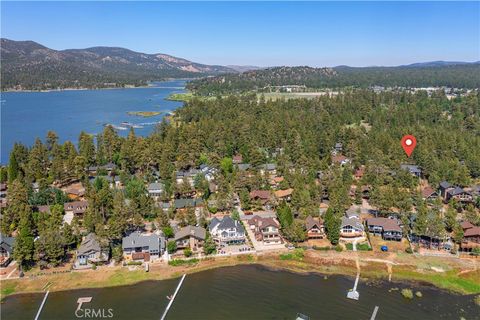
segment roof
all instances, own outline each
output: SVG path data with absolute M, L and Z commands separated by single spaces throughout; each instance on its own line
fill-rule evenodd
M 442 181 L 440 184 L 440 187 L 444 189 L 446 189 L 452 186 L 451 185 L 450 183 L 446 181 Z
M 244 171 L 248 170 L 251 166 L 250 164 L 246 163 L 240 163 L 242 164 L 237 164 L 237 166 L 238 170 L 243 171 Z
M 236 154 L 238 155 L 234 155 L 232 158 L 233 161 L 237 163 L 241 163 L 243 159 L 242 155 L 240 154 Z
M 279 190 L 274 192 L 274 193 L 277 198 L 281 198 L 286 197 L 292 195 L 293 191 L 293 189 L 291 188 L 284 190 Z
M 341 163 L 349 159 L 343 155 L 334 155 L 336 156 L 332 156 L 332 162 Z
M 480 227 L 472 227 L 474 228 L 470 228 L 464 231 L 464 237 L 476 236 L 480 236 Z
M 268 164 L 261 165 L 260 168 L 263 169 L 270 171 L 275 170 L 276 168 L 276 164 L 272 163 L 268 163 Z
M 461 226 L 463 230 L 469 229 L 475 227 L 473 224 L 468 221 L 464 221 L 462 222 L 461 222 L 460 226 Z
M 198 206 L 203 203 L 203 199 L 196 199 L 186 198 L 182 198 L 180 199 L 175 199 L 174 202 L 174 208 L 176 209 L 180 209 L 190 207 L 194 207 Z
M 4 249 L 6 251 L 11 254 L 13 251 L 13 250 L 15 243 L 15 238 L 11 237 L 7 237 L 0 234 L 0 247 Z
M 270 198 L 270 191 L 266 190 L 254 190 L 250 192 L 250 198 L 271 199 Z
M 132 233 L 128 236 L 122 239 L 122 249 L 131 248 L 141 247 L 156 248 L 164 248 L 164 238 L 156 234 L 143 234 L 138 231 Z
M 363 231 L 364 229 L 364 228 L 359 219 L 353 218 L 342 217 L 341 223 L 341 227 L 343 227 L 349 225 L 355 228 Z
M 420 174 L 422 171 L 420 167 L 416 165 L 404 164 L 402 164 L 400 165 L 401 169 L 407 170 L 411 173 L 416 174 Z
M 256 215 L 249 220 L 248 221 L 249 225 L 254 225 L 260 228 L 263 228 L 271 226 L 278 228 L 280 227 L 279 223 L 272 217 L 266 217 L 266 218 Z
M 432 188 L 430 186 L 426 186 L 426 187 L 422 189 L 422 194 L 423 198 L 427 198 L 431 196 L 435 193 L 437 192 Z
M 367 220 L 367 225 L 372 226 L 380 226 L 385 231 L 396 231 L 401 232 L 402 230 L 399 225 L 398 221 L 396 219 L 382 218 L 371 218 Z
M 355 174 L 355 177 L 359 178 L 363 177 L 363 176 L 365 172 L 365 168 L 366 167 L 362 166 L 360 167 L 356 170 L 354 176 Z
M 209 229 L 211 230 L 216 227 L 218 231 L 219 230 L 232 229 L 236 229 L 238 233 L 239 232 L 244 232 L 244 229 L 240 221 L 235 220 L 233 219 L 229 216 L 224 216 L 221 220 L 215 217 L 212 219 L 209 225 Z
M 77 251 L 78 256 L 79 255 L 83 255 L 89 252 L 99 252 L 101 251 L 101 247 L 99 242 L 95 234 L 93 233 L 89 233 L 84 239 L 81 244 Z
M 205 240 L 206 238 L 206 231 L 204 228 L 195 226 L 187 226 L 183 228 L 182 228 L 175 233 L 174 241 L 175 239 L 175 241 L 183 238 L 189 236 L 187 237 L 192 236 L 200 240 Z
M 75 201 L 71 202 L 68 202 L 64 204 L 64 210 L 67 211 L 72 211 L 70 210 L 77 211 L 84 211 L 83 207 L 84 208 L 87 208 L 88 206 L 88 201 Z
M 305 223 L 307 231 L 313 228 L 314 227 L 321 228 L 323 224 L 323 222 L 321 218 L 314 218 L 310 215 L 306 218 Z
M 150 183 L 147 188 L 148 191 L 161 190 L 163 190 L 165 186 L 164 185 L 163 183 L 156 182 L 154 183 Z
M 463 193 L 470 194 L 470 193 L 461 188 L 457 186 L 453 190 L 449 190 L 448 193 L 453 196 L 458 195 Z

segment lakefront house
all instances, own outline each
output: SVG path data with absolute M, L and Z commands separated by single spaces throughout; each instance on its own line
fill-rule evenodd
M 221 219 L 214 217 L 210 222 L 209 227 L 209 231 L 213 238 L 216 243 L 221 245 L 240 244 L 245 242 L 245 231 L 241 221 L 235 220 L 228 216 L 225 216 Z
M 204 228 L 195 226 L 187 226 L 180 229 L 175 233 L 174 240 L 176 244 L 177 249 L 181 249 L 190 248 L 194 252 L 195 252 L 202 248 L 206 237 L 206 231 Z
M 165 238 L 161 236 L 154 233 L 150 234 L 146 234 L 136 231 L 127 236 L 122 239 L 123 258 L 127 261 L 144 261 L 146 262 L 158 259 L 162 256 L 165 250 Z
M 90 268 L 94 265 L 107 262 L 109 257 L 108 249 L 102 247 L 101 243 L 97 237 L 94 233 L 89 233 L 83 240 L 80 246 L 76 252 L 76 259 L 74 265 L 76 269 L 86 268 Z
M 315 218 L 311 216 L 308 216 L 305 221 L 305 225 L 308 239 L 322 239 L 326 236 L 323 221 L 321 218 Z
M 392 240 L 401 241 L 402 237 L 402 230 L 399 222 L 397 219 L 383 218 L 371 218 L 367 220 L 367 224 L 368 230 L 371 234 L 375 235 L 379 235 L 385 240 Z
M 265 244 L 278 244 L 282 242 L 280 235 L 279 228 L 280 230 L 280 225 L 274 218 L 270 217 L 266 218 L 256 215 L 248 220 L 249 227 L 253 232 L 257 241 L 261 241 Z

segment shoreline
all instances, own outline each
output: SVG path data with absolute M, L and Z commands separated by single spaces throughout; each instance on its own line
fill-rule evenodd
M 307 275 L 314 274 L 323 276 L 336 275 L 354 278 L 357 272 L 354 260 L 350 260 L 342 255 L 333 259 L 307 254 L 302 260 L 282 260 L 278 254 L 265 254 L 263 255 L 247 255 L 207 258 L 191 266 L 150 265 L 150 272 L 145 272 L 142 268 L 132 271 L 120 266 L 110 267 L 104 267 L 95 271 L 91 270 L 42 275 L 34 278 L 14 279 L 2 280 L 1 302 L 7 297 L 19 294 L 41 293 L 48 283 L 51 292 L 133 285 L 141 282 L 165 280 L 180 277 L 183 273 L 190 274 L 218 268 L 246 265 L 259 265 L 275 271 L 284 271 Z M 458 273 L 458 269 L 452 270 L 447 273 L 426 272 L 417 269 L 412 265 L 395 265 L 393 275 L 388 270 L 384 263 L 362 260 L 362 269 L 360 273 L 362 281 L 388 281 L 392 277 L 391 284 L 399 284 L 424 285 L 456 294 L 465 295 L 480 295 L 480 283 L 477 279 L 480 274 L 479 269 L 471 270 L 474 274 L 468 277 L 461 277 L 462 272 Z M 422 263 L 429 262 L 422 259 Z

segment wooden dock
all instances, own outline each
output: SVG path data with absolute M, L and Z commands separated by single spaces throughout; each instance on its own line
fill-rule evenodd
M 46 301 L 49 294 L 49 291 L 47 291 L 40 306 L 34 319 L 34 320 L 38 320 L 42 310 L 44 306 Z
M 170 301 L 167 306 L 161 318 L 161 320 L 164 320 L 170 308 L 173 303 L 176 296 L 186 276 L 186 274 L 184 274 L 181 279 L 173 295 L 170 300 Z
M 357 291 L 357 287 L 359 279 L 360 273 L 357 273 L 357 274 L 353 289 L 349 290 L 347 294 L 347 298 L 355 300 L 359 300 L 359 292 Z

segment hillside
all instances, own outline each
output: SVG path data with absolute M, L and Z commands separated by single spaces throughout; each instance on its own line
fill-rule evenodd
M 260 70 L 255 70 L 237 74 L 222 75 L 189 82 L 189 88 L 197 93 L 204 94 L 215 92 L 232 92 L 246 90 L 261 90 L 267 86 L 294 85 L 304 85 L 310 88 L 335 88 L 348 86 L 363 87 L 380 86 L 391 87 L 395 86 L 406 87 L 417 87 L 444 86 L 462 88 L 480 88 L 480 63 L 428 63 L 394 67 L 363 67 L 359 68 L 344 66 L 340 66 L 332 68 L 315 68 L 302 66 L 296 67 L 277 67 Z
M 201 64 L 164 54 L 145 54 L 122 48 L 112 47 L 95 47 L 84 49 L 71 49 L 59 51 L 51 49 L 32 41 L 15 41 L 1 38 L 1 69 L 2 90 L 9 89 L 45 89 L 75 87 L 87 87 L 92 88 L 131 85 L 145 85 L 147 81 L 164 79 L 173 77 L 178 78 L 182 77 L 189 78 L 235 72 L 235 70 L 226 67 Z

